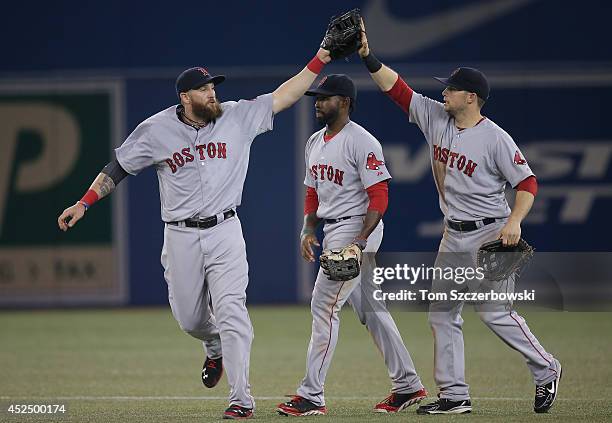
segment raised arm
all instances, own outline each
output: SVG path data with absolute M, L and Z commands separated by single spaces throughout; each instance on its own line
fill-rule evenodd
M 368 69 L 372 78 L 383 92 L 388 92 L 394 85 L 398 79 L 399 75 L 394 71 L 376 59 L 376 58 L 370 50 L 365 29 L 365 25 L 362 18 L 361 22 L 362 28 L 362 46 L 358 52 L 359 55 Z
M 311 85 L 321 71 L 324 65 L 332 61 L 328 50 L 320 48 L 314 57 L 302 71 L 283 83 L 272 93 L 273 97 L 273 113 L 275 114 L 290 107 L 301 98 Z
M 362 46 L 358 52 L 369 72 L 372 78 L 382 91 L 390 97 L 405 113 L 409 112 L 413 91 L 397 73 L 379 61 L 370 50 L 364 24 L 362 18 L 361 22 L 362 28 Z
M 62 214 L 58 217 L 58 226 L 62 231 L 66 231 L 84 216 L 86 210 L 98 200 L 110 194 L 115 188 L 118 183 L 129 174 L 120 166 L 117 160 L 114 161 L 105 166 L 94 180 L 89 189 L 83 197 L 73 205 L 64 210 Z

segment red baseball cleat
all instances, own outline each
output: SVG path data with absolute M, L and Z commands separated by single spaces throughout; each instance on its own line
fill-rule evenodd
M 373 407 L 375 412 L 384 413 L 394 413 L 399 412 L 414 404 L 418 403 L 427 397 L 428 393 L 424 388 L 420 390 L 412 393 L 400 394 L 402 393 L 393 393 Z

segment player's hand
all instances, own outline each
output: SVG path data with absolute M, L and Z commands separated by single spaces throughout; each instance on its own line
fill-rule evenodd
M 64 210 L 62 214 L 58 218 L 58 224 L 59 228 L 63 231 L 67 231 L 69 228 L 73 227 L 75 223 L 81 219 L 84 215 L 86 209 L 84 205 L 78 202 L 70 207 Z
M 327 64 L 327 63 L 331 62 L 332 58 L 331 60 L 330 52 L 328 50 L 321 48 L 320 48 L 316 54 L 317 56 L 322 62 Z
M 313 234 L 304 234 L 301 238 L 301 251 L 302 257 L 306 260 L 310 262 L 315 262 L 314 253 L 312 247 L 313 245 L 319 247 L 320 245 L 315 235 Z
M 502 239 L 503 246 L 515 246 L 519 242 L 521 235 L 521 230 L 520 221 L 509 219 L 502 229 L 498 238 L 498 239 Z
M 369 53 L 369 49 L 367 37 L 364 22 L 362 17 L 361 19 L 361 30 L 362 28 L 361 37 L 361 41 L 362 45 L 360 49 L 358 51 L 359 56 L 362 58 L 366 57 Z

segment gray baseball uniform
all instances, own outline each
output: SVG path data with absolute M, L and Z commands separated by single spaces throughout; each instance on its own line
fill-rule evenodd
M 159 182 L 162 221 L 166 222 L 161 260 L 168 288 L 169 300 L 174 317 L 185 332 L 203 341 L 209 357 L 214 358 L 221 356 L 221 347 L 230 390 L 230 403 L 249 408 L 255 407 L 248 379 L 249 361 L 253 330 L 245 304 L 248 279 L 248 265 L 240 221 L 236 215 L 224 214 L 240 205 L 243 186 L 247 171 L 251 143 L 257 135 L 272 129 L 273 118 L 271 93 L 253 99 L 222 103 L 223 116 L 199 130 L 182 122 L 177 115 L 177 106 L 173 106 L 152 116 L 140 124 L 116 151 L 117 160 L 128 173 L 135 175 L 148 166 L 155 166 Z M 183 220 L 189 218 L 204 218 L 216 215 L 218 224 L 208 229 L 186 227 Z
M 339 322 L 338 313 L 347 300 L 371 335 L 376 345 L 383 355 L 392 383 L 392 391 L 398 393 L 408 393 L 417 391 L 423 388 L 412 361 L 393 319 L 383 302 L 374 300 L 373 292 L 376 288 L 370 276 L 375 265 L 375 254 L 381 244 L 383 233 L 382 220 L 369 237 L 363 254 L 362 271 L 358 277 L 344 282 L 332 281 L 319 269 L 312 296 L 311 309 L 313 318 L 311 338 L 307 354 L 307 365 L 306 374 L 296 393 L 320 406 L 325 404 L 324 395 L 324 384 L 338 338 Z M 341 248 L 349 244 L 360 233 L 369 202 L 365 189 L 377 183 L 391 178 L 385 164 L 381 145 L 372 135 L 356 123 L 350 122 L 328 142 L 324 140 L 325 128 L 313 134 L 309 139 L 305 148 L 306 174 L 304 184 L 317 190 L 319 202 L 317 216 L 321 219 L 351 218 L 325 223 L 323 248 Z
M 476 221 L 478 229 L 468 232 L 455 230 L 446 225 L 435 266 L 445 267 L 457 265 L 457 260 L 467 252 L 469 260 L 462 265 L 474 266 L 476 252 L 482 243 L 497 239 L 510 213 L 504 192 L 507 181 L 514 187 L 520 182 L 533 174 L 522 154 L 511 137 L 502 129 L 490 120 L 485 118 L 473 127 L 461 130 L 456 127 L 454 118 L 445 111 L 443 104 L 414 92 L 408 110 L 410 121 L 418 125 L 430 146 L 432 169 L 439 194 L 440 207 L 447 221 Z M 442 397 L 456 401 L 468 399 L 469 395 L 464 373 L 464 352 L 461 311 L 463 302 L 431 302 L 429 319 L 435 337 L 435 379 Z M 542 385 L 555 379 L 560 366 L 557 360 L 541 346 L 524 321 L 512 308 L 511 303 L 487 304 L 474 305 L 484 323 L 507 344 L 524 356 L 536 384 Z M 448 292 L 459 287 L 453 281 L 433 280 L 432 290 Z M 514 290 L 514 279 L 501 282 L 498 288 L 508 291 Z M 486 225 L 481 221 L 486 218 L 494 218 L 496 222 Z

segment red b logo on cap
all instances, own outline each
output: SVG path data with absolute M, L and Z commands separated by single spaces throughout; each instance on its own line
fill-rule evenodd
M 200 67 L 195 68 L 203 74 L 203 75 L 208 76 L 209 74 L 209 73 L 206 68 Z

